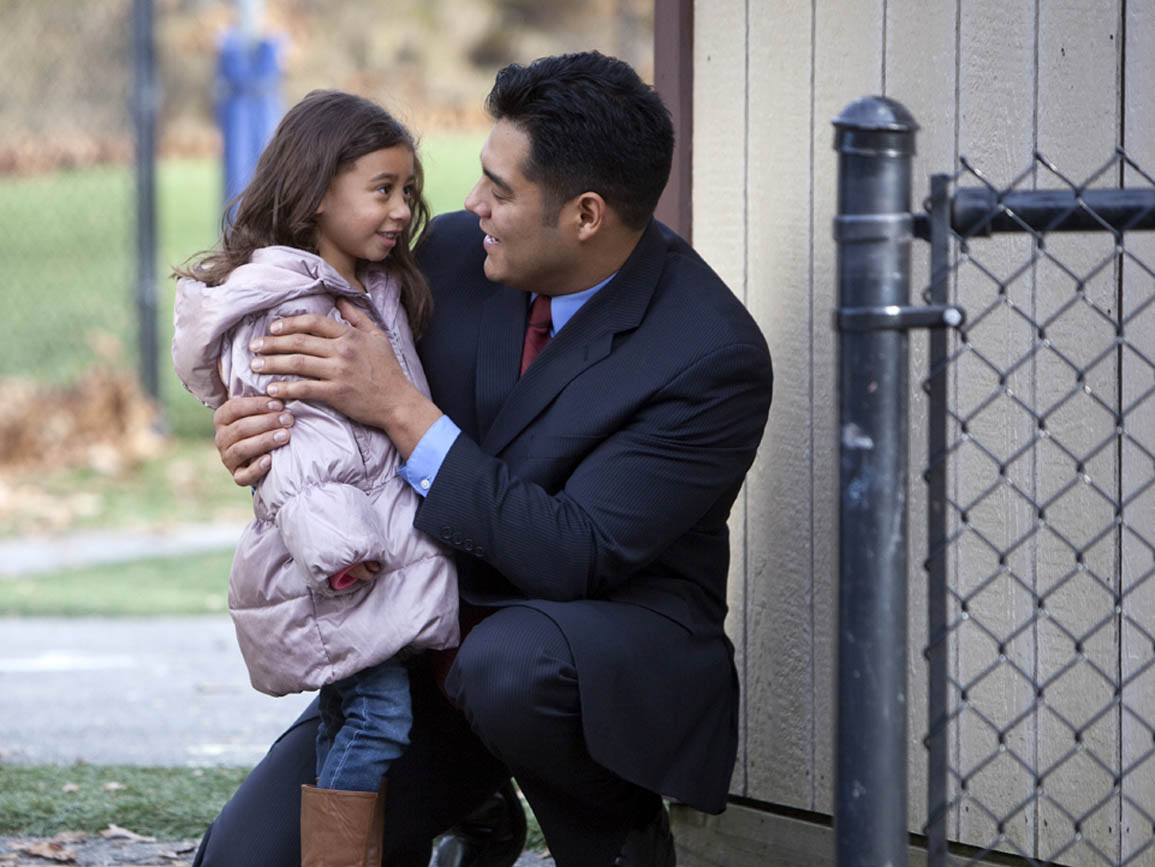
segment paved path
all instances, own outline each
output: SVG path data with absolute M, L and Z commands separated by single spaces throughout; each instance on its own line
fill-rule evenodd
M 100 531 L 0 540 L 0 578 L 54 571 L 63 568 L 104 564 L 230 549 L 235 546 L 244 525 L 236 523 L 198 525 L 178 525 L 161 532 L 127 531 Z
M 249 765 L 258 762 L 272 742 L 313 698 L 310 694 L 271 699 L 251 688 L 228 616 L 148 618 L 0 618 L 0 763 L 75 763 L 168 766 Z M 0 542 L 0 594 L 5 577 L 33 574 L 67 567 L 232 548 L 241 528 L 233 524 L 178 528 L 162 534 L 108 532 Z M 189 865 L 196 841 L 142 842 L 108 841 L 95 836 L 70 844 L 77 865 Z M 42 865 L 50 862 L 20 852 L 36 838 L 0 837 L 0 865 Z M 552 858 L 525 852 L 515 867 L 553 867 Z
M 309 694 L 272 698 L 255 691 L 250 685 L 228 616 L 171 618 L 0 618 L 0 743 L 0 762 L 121 764 L 166 766 L 254 764 L 309 701 Z

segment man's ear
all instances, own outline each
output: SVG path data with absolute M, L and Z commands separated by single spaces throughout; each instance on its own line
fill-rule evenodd
M 581 194 L 574 199 L 575 207 L 574 216 L 578 231 L 578 240 L 587 241 L 604 228 L 607 216 L 608 207 L 601 195 L 595 192 L 590 191 Z

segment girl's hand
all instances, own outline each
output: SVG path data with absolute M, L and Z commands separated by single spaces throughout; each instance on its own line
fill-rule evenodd
M 367 561 L 356 565 L 347 573 L 357 580 L 366 582 L 375 580 L 380 570 L 380 564 L 376 561 Z
M 238 487 L 252 486 L 267 473 L 271 464 L 269 453 L 289 441 L 293 416 L 284 410 L 282 401 L 261 397 L 239 397 L 229 399 L 214 412 L 215 443 L 222 462 L 229 471 Z

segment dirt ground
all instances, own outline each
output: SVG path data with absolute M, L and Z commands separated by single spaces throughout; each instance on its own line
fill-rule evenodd
M 51 838 L 0 837 L 0 864 L 4 867 L 45 867 L 52 864 L 70 864 L 85 867 L 118 867 L 122 865 L 169 865 L 173 867 L 185 867 L 191 865 L 199 840 L 166 841 L 107 839 L 95 834 L 87 835 L 74 832 L 66 832 Z
M 52 864 L 69 864 L 81 867 L 112 867 L 162 865 L 173 867 L 190 867 L 200 840 L 168 841 L 139 841 L 120 839 L 104 839 L 97 835 L 82 835 L 66 832 L 53 838 L 0 837 L 0 867 L 45 867 Z M 522 854 L 514 867 L 553 867 L 555 861 L 546 854 L 528 852 Z M 37 856 L 36 851 L 45 853 Z

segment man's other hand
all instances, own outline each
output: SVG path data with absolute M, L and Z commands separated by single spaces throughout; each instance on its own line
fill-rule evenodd
M 284 410 L 283 402 L 265 397 L 238 397 L 229 399 L 214 412 L 215 443 L 222 461 L 238 486 L 246 487 L 256 484 L 268 471 L 271 464 L 270 453 L 289 441 L 293 416 Z

